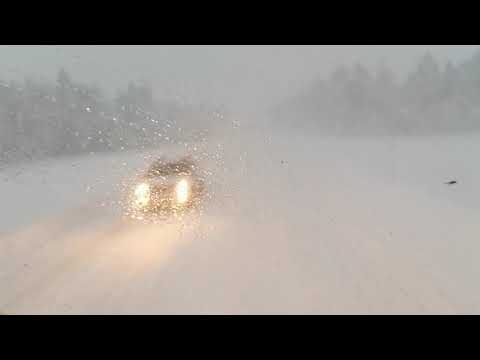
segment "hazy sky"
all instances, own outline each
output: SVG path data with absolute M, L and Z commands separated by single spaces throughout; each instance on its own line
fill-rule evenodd
M 311 46 L 289 45 L 247 45 L 243 46 L 227 45 L 207 46 L 203 45 L 133 46 L 11 46 L 0 46 L 0 79 L 16 79 L 31 75 L 41 78 L 53 79 L 59 67 L 64 66 L 77 79 L 87 82 L 95 82 L 110 92 L 125 86 L 129 80 L 148 80 L 160 92 L 189 95 L 193 101 L 200 100 L 221 103 L 241 109 L 267 105 L 288 94 L 292 94 L 311 79 L 328 73 L 338 63 L 351 64 L 359 61 L 373 67 L 383 60 L 400 73 L 412 67 L 416 59 L 428 49 L 441 60 L 459 61 L 471 55 L 478 45 L 323 45 Z

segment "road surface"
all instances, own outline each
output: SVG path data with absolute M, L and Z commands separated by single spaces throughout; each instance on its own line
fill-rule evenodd
M 212 198 L 201 212 L 183 220 L 152 224 L 140 224 L 122 218 L 118 202 L 126 179 L 149 162 L 148 154 L 121 154 L 86 156 L 3 169 L 0 175 L 0 194 L 3 200 L 0 206 L 0 311 L 10 314 L 446 314 L 480 313 L 479 215 L 480 175 L 475 157 L 480 151 L 479 137 L 351 139 L 318 138 L 298 135 L 258 133 L 233 140 L 209 141 L 205 165 L 211 173 L 210 191 Z M 454 187 L 444 185 L 453 178 L 460 182 Z

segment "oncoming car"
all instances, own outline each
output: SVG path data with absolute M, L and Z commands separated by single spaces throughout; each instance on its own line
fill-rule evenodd
M 138 179 L 131 192 L 130 208 L 132 217 L 142 219 L 149 216 L 160 216 L 181 215 L 194 208 L 199 205 L 205 193 L 205 184 L 203 179 L 199 175 L 196 163 L 188 156 L 178 161 L 169 161 L 162 159 L 156 160 L 148 169 L 145 174 Z

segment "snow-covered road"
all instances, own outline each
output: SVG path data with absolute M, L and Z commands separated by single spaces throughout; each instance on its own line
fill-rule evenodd
M 5 169 L 0 174 L 0 312 L 15 314 L 46 313 L 65 314 L 327 314 L 480 313 L 480 217 L 480 173 L 475 156 L 480 153 L 480 136 L 440 138 L 333 139 L 281 134 L 268 135 L 258 132 L 254 135 L 209 143 L 209 160 L 205 164 L 214 175 L 210 190 L 213 196 L 205 211 L 184 221 L 145 225 L 124 220 L 114 203 L 121 191 L 121 183 L 148 162 L 144 154 L 90 156 Z M 444 182 L 458 180 L 458 186 L 448 187 Z

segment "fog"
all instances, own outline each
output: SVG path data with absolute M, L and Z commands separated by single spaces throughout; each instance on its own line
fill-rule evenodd
M 475 166 L 480 149 L 480 45 L 349 45 L 299 46 L 248 45 L 110 46 L 0 46 L 0 310 L 0 314 L 474 314 L 480 313 L 478 222 L 480 170 Z M 178 177 L 187 179 L 192 205 L 182 207 L 178 195 Z M 156 196 L 169 207 L 168 215 L 151 206 Z M 177 173 L 186 158 L 194 162 L 189 171 Z M 178 171 L 170 174 L 160 160 Z M 137 201 L 148 198 L 147 209 Z
M 14 78 L 21 79 L 29 75 L 53 80 L 59 68 L 64 67 L 75 77 L 87 83 L 97 83 L 103 88 L 112 92 L 127 85 L 129 81 L 145 80 L 151 83 L 158 92 L 178 95 L 212 103 L 223 104 L 233 107 L 238 111 L 263 109 L 274 104 L 281 98 L 293 94 L 315 77 L 329 75 L 338 64 L 350 65 L 358 62 L 373 68 L 382 62 L 386 63 L 399 74 L 403 74 L 414 66 L 415 61 L 428 50 L 441 62 L 464 60 L 474 52 L 476 45 L 324 45 L 320 46 L 234 45 L 218 45 L 118 46 L 0 46 L 0 75 L 7 79 Z

